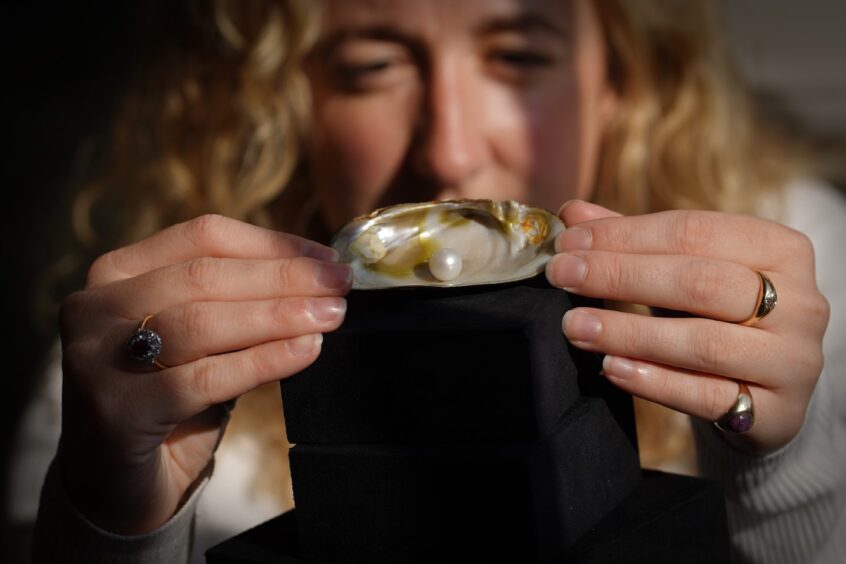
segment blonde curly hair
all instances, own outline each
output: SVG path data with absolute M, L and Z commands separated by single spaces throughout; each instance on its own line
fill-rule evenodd
M 714 3 L 709 1 L 653 0 L 595 0 L 610 48 L 609 63 L 610 76 L 620 95 L 620 109 L 606 136 L 594 199 L 627 215 L 686 208 L 755 213 L 759 208 L 761 195 L 778 189 L 800 168 L 801 148 L 770 128 L 760 117 L 734 72 L 715 31 Z
M 297 163 L 309 113 L 309 88 L 298 64 L 315 39 L 318 24 L 312 0 L 254 1 L 214 0 L 210 2 L 190 2 L 185 13 L 164 12 L 159 16 L 167 23 L 166 42 L 146 55 L 115 116 L 106 165 L 93 182 L 84 183 L 73 205 L 73 228 L 78 238 L 88 246 L 113 246 L 140 239 L 170 224 L 206 213 L 217 213 L 266 226 L 275 224 L 267 209 L 285 187 Z

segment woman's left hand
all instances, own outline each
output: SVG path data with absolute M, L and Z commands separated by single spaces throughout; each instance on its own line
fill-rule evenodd
M 607 353 L 602 367 L 607 378 L 623 390 L 690 415 L 714 421 L 726 413 L 738 397 L 738 381 L 747 384 L 754 402 L 755 424 L 744 434 L 724 434 L 735 446 L 749 453 L 768 453 L 783 447 L 798 433 L 823 364 L 822 339 L 829 318 L 829 305 L 816 286 L 813 248 L 807 237 L 780 224 L 747 216 L 706 211 L 673 211 L 625 217 L 593 204 L 573 200 L 558 213 L 568 227 L 556 242 L 557 255 L 546 265 L 549 282 L 576 294 L 691 313 L 694 317 L 664 318 L 592 308 L 576 308 L 564 315 L 563 330 L 570 343 L 582 349 Z M 778 294 L 778 306 L 752 326 L 740 325 L 758 310 L 760 280 L 756 270 L 770 278 Z

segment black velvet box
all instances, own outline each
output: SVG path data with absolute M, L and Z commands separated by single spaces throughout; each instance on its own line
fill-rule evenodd
M 407 289 L 351 292 L 347 317 L 341 329 L 326 336 L 318 362 L 282 384 L 283 397 L 293 479 L 299 552 L 304 558 L 341 561 L 435 561 L 447 553 L 457 558 L 539 561 L 557 560 L 638 486 L 641 478 L 630 399 L 601 378 L 599 357 L 569 347 L 560 326 L 572 298 L 540 277 L 519 283 L 451 289 Z
M 660 564 L 709 564 L 731 562 L 722 488 L 712 481 L 645 470 L 640 485 L 622 503 L 607 514 L 555 562 L 571 564 L 630 564 L 637 563 Z M 209 550 L 206 555 L 208 564 L 319 564 L 328 561 L 303 557 L 300 545 L 297 509 L 290 511 L 224 542 Z M 478 561 L 515 563 L 532 561 L 530 555 L 517 556 L 505 552 L 492 557 L 468 556 L 445 550 L 428 561 L 433 563 Z M 479 555 L 486 552 L 482 546 Z
M 597 563 L 664 562 L 708 563 L 729 561 L 728 537 L 722 490 L 715 482 L 639 469 L 631 400 L 601 378 L 599 357 L 569 347 L 561 331 L 560 320 L 575 298 L 549 286 L 542 276 L 520 283 L 446 290 L 426 289 L 350 293 L 347 319 L 340 331 L 327 335 L 319 360 L 306 371 L 282 383 L 290 455 L 296 508 L 207 551 L 209 564 L 337 562 L 452 562 L 456 561 Z

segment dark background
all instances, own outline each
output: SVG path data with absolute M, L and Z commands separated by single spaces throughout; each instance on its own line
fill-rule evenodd
M 4 5 L 2 43 L 2 123 L 7 141 L 2 172 L 4 211 L 2 246 L 3 393 L 0 420 L 0 500 L 5 508 L 7 464 L 14 430 L 55 335 L 55 314 L 37 315 L 33 302 L 46 265 L 65 244 L 70 230 L 67 185 L 83 142 L 104 129 L 121 87 L 131 75 L 138 54 L 153 37 L 135 38 L 137 19 L 130 2 L 91 0 L 84 2 L 41 2 Z M 790 1 L 721 0 L 723 30 L 744 76 L 774 111 L 798 135 L 811 136 L 821 154 L 828 154 L 833 165 L 829 179 L 842 187 L 846 184 L 846 25 L 846 3 L 838 0 Z M 11 562 L 8 542 L 2 542 L 1 561 Z M 3 525 L 1 541 L 8 541 L 10 532 Z
M 0 562 L 19 562 L 16 543 L 6 523 L 7 473 L 12 441 L 27 399 L 35 386 L 46 354 L 56 336 L 55 315 L 38 313 L 34 302 L 46 265 L 65 246 L 69 231 L 67 184 L 80 143 L 104 128 L 121 85 L 130 75 L 134 54 L 131 15 L 125 3 L 96 0 L 88 2 L 35 2 L 2 5 L 2 71 L 2 126 L 6 140 L 2 170 L 3 213 L 2 256 L 2 384 L 0 418 L 0 501 L 2 505 L 0 512 Z

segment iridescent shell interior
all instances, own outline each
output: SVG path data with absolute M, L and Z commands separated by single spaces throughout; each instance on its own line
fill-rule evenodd
M 332 240 L 332 245 L 341 255 L 341 260 L 351 264 L 354 272 L 353 288 L 372 289 L 411 286 L 438 286 L 447 287 L 508 282 L 532 277 L 543 271 L 547 261 L 554 253 L 554 239 L 563 229 L 563 224 L 555 215 L 543 209 L 529 207 L 514 201 L 496 202 L 488 200 L 453 200 L 391 206 L 354 219 L 341 228 Z

